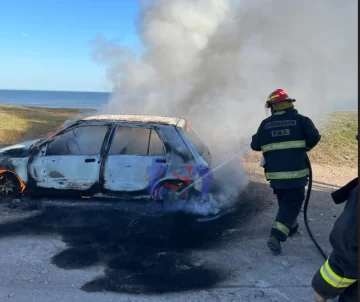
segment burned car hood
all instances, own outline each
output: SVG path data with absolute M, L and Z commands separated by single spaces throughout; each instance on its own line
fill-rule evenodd
M 31 151 L 33 148 L 35 146 L 40 142 L 44 140 L 45 139 L 37 139 L 33 140 L 27 141 L 13 145 L 0 149 L 0 156 L 7 156 L 22 157 L 30 155 Z

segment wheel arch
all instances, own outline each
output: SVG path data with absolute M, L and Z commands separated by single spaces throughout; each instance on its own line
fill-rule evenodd
M 159 199 L 160 196 L 161 198 L 162 191 L 161 193 L 161 188 L 166 188 L 170 190 L 175 192 L 185 188 L 185 187 L 189 185 L 186 181 L 181 179 L 175 178 L 163 178 L 159 180 L 152 186 L 150 194 L 152 199 Z M 188 195 L 187 191 L 184 195 L 186 199 Z

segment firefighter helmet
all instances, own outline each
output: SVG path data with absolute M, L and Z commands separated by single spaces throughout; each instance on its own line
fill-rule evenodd
M 269 95 L 266 103 L 266 107 L 269 108 L 271 105 L 272 104 L 285 101 L 295 102 L 296 100 L 289 97 L 289 95 L 282 89 L 277 89 Z

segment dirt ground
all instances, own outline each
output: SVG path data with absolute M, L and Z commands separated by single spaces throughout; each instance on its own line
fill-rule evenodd
M 181 217 L 155 218 L 139 218 L 109 210 L 94 210 L 56 209 L 38 210 L 26 201 L 0 204 L 0 301 L 85 301 L 89 302 L 116 301 L 207 301 L 251 301 L 260 302 L 279 301 L 307 302 L 312 301 L 311 277 L 323 263 L 323 259 L 306 233 L 301 212 L 299 233 L 285 243 L 281 255 L 274 257 L 265 245 L 277 208 L 274 196 L 263 176 L 263 172 L 257 161 L 248 159 L 244 164 L 250 178 L 250 183 L 240 196 L 238 208 L 236 212 L 218 221 L 194 226 Z M 313 165 L 314 178 L 313 191 L 309 212 L 310 224 L 316 238 L 324 249 L 329 253 L 328 235 L 343 206 L 334 205 L 329 194 L 358 175 L 357 168 L 323 166 Z

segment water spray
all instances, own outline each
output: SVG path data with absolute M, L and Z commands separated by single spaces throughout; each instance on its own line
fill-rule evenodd
M 234 160 L 240 155 L 244 154 L 245 153 L 249 150 L 250 150 L 250 145 L 248 145 L 248 146 L 244 148 L 236 153 L 229 159 L 220 164 L 201 177 L 196 180 L 190 185 L 186 187 L 182 190 L 176 193 L 177 198 L 193 187 L 201 181 L 201 180 L 217 170 L 218 170 Z

